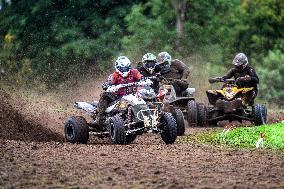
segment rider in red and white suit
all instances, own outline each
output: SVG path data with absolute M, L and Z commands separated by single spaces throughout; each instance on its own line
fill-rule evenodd
M 125 84 L 139 81 L 142 77 L 141 73 L 136 69 L 131 69 L 131 61 L 125 56 L 119 56 L 115 63 L 115 65 L 116 71 L 112 74 L 109 76 L 108 81 L 104 83 L 105 88 L 110 85 L 114 85 Z M 103 127 L 105 120 L 106 114 L 105 116 L 105 111 L 109 104 L 125 95 L 126 95 L 132 92 L 127 88 L 122 88 L 117 91 L 112 93 L 110 92 L 103 92 L 101 95 L 98 105 L 98 113 L 94 124 L 98 126 L 99 127 Z

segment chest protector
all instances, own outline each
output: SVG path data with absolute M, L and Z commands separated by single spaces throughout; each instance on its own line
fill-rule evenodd
M 128 76 L 125 78 L 117 72 L 114 72 L 113 75 L 113 79 L 112 84 L 116 85 L 121 84 L 125 84 L 135 82 L 140 79 L 136 74 L 135 70 L 131 70 Z M 129 88 L 122 88 L 120 89 L 113 94 L 120 96 L 121 96 L 129 94 L 133 92 L 133 90 Z

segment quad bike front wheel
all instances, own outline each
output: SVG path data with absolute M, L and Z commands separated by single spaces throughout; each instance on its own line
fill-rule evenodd
M 189 102 L 188 100 L 187 108 L 188 112 L 187 110 L 188 115 L 187 118 L 188 118 L 188 122 L 189 126 L 193 127 L 196 126 L 197 126 L 197 104 L 194 100 L 190 100 Z
M 164 112 L 161 117 L 161 122 L 163 123 L 162 127 L 161 136 L 162 140 L 167 144 L 173 144 L 175 141 L 177 137 L 177 127 L 176 122 L 174 118 L 171 113 L 165 112 Z
M 258 126 L 266 124 L 267 116 L 267 108 L 263 105 L 261 104 L 257 104 L 253 106 L 252 112 L 255 125 Z
M 198 103 L 197 106 L 197 126 L 203 127 L 206 126 L 207 122 L 207 113 L 206 106 L 202 103 Z
M 117 116 L 110 117 L 109 120 L 108 128 L 111 142 L 114 144 L 120 144 L 122 145 L 127 143 L 126 140 L 126 133 L 123 120 L 120 116 L 116 115 Z
M 183 112 L 179 109 L 174 109 L 174 112 L 173 110 L 172 114 L 176 121 L 177 127 L 177 136 L 181 136 L 184 135 L 185 131 L 185 127 L 184 118 Z
M 87 123 L 84 117 L 78 116 L 73 116 L 69 118 L 65 124 L 64 127 L 65 138 L 67 142 L 75 143 L 79 143 L 86 144 L 89 138 L 89 128 Z

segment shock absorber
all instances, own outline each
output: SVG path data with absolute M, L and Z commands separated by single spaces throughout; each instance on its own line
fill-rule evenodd
M 128 124 L 130 124 L 132 122 L 133 114 L 132 116 L 133 111 L 131 110 L 133 110 L 132 106 L 129 106 L 128 109 L 128 117 L 127 115 L 128 120 Z

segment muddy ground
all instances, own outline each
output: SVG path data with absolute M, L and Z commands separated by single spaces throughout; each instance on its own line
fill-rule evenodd
M 191 142 L 184 143 L 180 137 L 174 145 L 164 145 L 158 135 L 146 135 L 138 137 L 134 143 L 126 146 L 110 145 L 107 139 L 97 139 L 93 136 L 87 145 L 81 145 L 65 143 L 63 136 L 63 124 L 69 114 L 65 112 L 53 112 L 43 108 L 35 107 L 28 103 L 19 101 L 11 104 L 11 97 L 2 90 L 0 97 L 0 188 L 284 188 L 284 158 L 283 153 L 264 150 L 236 150 L 224 148 L 219 148 L 202 145 Z M 187 134 L 192 134 L 204 131 L 204 128 L 187 129 Z

